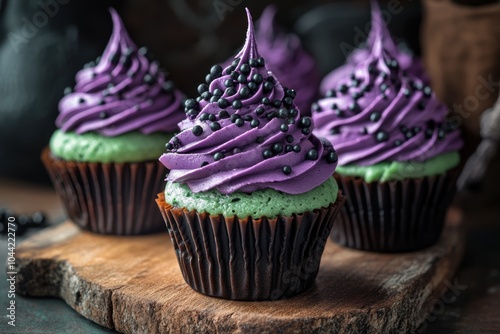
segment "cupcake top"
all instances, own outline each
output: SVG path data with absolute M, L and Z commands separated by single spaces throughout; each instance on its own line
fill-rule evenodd
M 326 76 L 321 82 L 320 91 L 321 95 L 328 95 L 329 90 L 337 86 L 340 80 L 348 76 L 355 68 L 359 63 L 364 61 L 370 54 L 376 39 L 382 39 L 383 48 L 389 52 L 398 62 L 399 66 L 410 75 L 419 78 L 426 83 L 430 81 L 419 58 L 412 54 L 411 50 L 402 46 L 398 46 L 388 29 L 384 21 L 378 4 L 376 0 L 371 0 L 371 29 L 367 39 L 366 43 L 363 47 L 355 49 L 348 57 L 345 64 L 334 70 Z
M 321 127 L 314 130 L 316 135 L 325 137 L 336 143 L 340 165 L 351 165 L 367 166 L 390 161 L 424 161 L 444 153 L 456 151 L 462 147 L 461 137 L 455 125 L 444 121 L 448 111 L 446 106 L 438 101 L 431 88 L 415 77 L 406 76 L 394 55 L 384 48 L 382 38 L 378 37 L 374 42 L 373 48 L 365 60 L 356 66 L 350 76 L 343 79 L 330 92 L 329 96 L 320 100 L 313 107 L 313 121 Z
M 188 99 L 185 104 L 188 119 L 182 124 L 183 131 L 167 143 L 167 152 L 161 156 L 160 161 L 171 171 L 167 177 L 169 181 L 187 184 L 191 191 L 196 193 L 214 189 L 223 194 L 230 194 L 237 191 L 247 193 L 262 189 L 272 189 L 290 194 L 304 193 L 324 183 L 335 171 L 337 156 L 331 144 L 312 135 L 312 120 L 308 117 L 302 117 L 294 102 L 296 92 L 292 89 L 285 90 L 273 73 L 268 70 L 264 59 L 258 53 L 251 16 L 247 8 L 249 26 L 245 44 L 232 63 L 224 69 L 218 65 L 213 66 L 206 78 L 207 83 L 200 84 L 198 88 L 200 95 L 197 99 Z
M 87 65 L 77 73 L 74 90 L 68 89 L 67 95 L 62 98 L 59 104 L 59 115 L 56 120 L 56 125 L 64 132 L 74 132 L 78 134 L 94 132 L 107 137 L 113 137 L 129 132 L 136 131 L 145 134 L 150 134 L 156 132 L 173 132 L 178 129 L 177 124 L 186 116 L 182 111 L 182 95 L 166 77 L 166 73 L 160 68 L 158 62 L 150 59 L 146 48 L 138 48 L 129 37 L 119 16 L 114 9 L 110 9 L 113 23 L 113 33 L 103 54 L 97 61 L 97 65 L 93 62 Z
M 294 34 L 284 32 L 276 27 L 275 20 L 275 16 L 277 11 L 275 6 L 271 5 L 266 7 L 257 23 L 256 38 L 259 48 L 260 53 L 266 60 L 267 67 L 278 77 L 283 85 L 297 90 L 297 96 L 295 100 L 297 106 L 303 115 L 310 115 L 310 108 L 317 96 L 317 92 L 320 82 L 320 77 L 317 70 L 314 58 L 303 49 L 301 42 L 298 36 Z

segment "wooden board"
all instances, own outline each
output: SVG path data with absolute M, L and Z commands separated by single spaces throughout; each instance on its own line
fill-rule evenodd
M 463 236 L 459 213 L 451 211 L 442 237 L 438 244 L 423 251 L 404 254 L 376 254 L 346 249 L 328 242 L 323 258 L 320 271 L 314 287 L 305 293 L 287 300 L 264 302 L 239 302 L 206 297 L 191 290 L 183 281 L 168 234 L 139 237 L 120 237 L 104 236 L 81 231 L 70 222 L 45 230 L 27 240 L 17 248 L 17 292 L 29 296 L 50 296 L 62 298 L 77 312 L 101 325 L 125 333 L 205 333 L 209 332 L 226 333 L 294 333 L 414 332 L 430 312 L 433 305 L 443 292 L 444 282 L 452 281 L 463 254 Z

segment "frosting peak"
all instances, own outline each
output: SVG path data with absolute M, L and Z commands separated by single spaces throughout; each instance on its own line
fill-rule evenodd
M 248 192 L 270 188 L 290 194 L 304 193 L 318 186 L 327 180 L 334 172 L 337 160 L 337 156 L 330 143 L 319 139 L 312 135 L 312 120 L 308 117 L 302 117 L 294 102 L 297 93 L 292 89 L 284 89 L 273 73 L 267 70 L 265 60 L 259 54 L 250 12 L 246 9 L 249 22 L 246 41 L 243 48 L 236 56 L 234 61 L 224 69 L 218 65 L 213 66 L 206 78 L 206 82 L 198 86 L 199 96 L 195 99 L 188 99 L 184 105 L 188 118 L 182 125 L 182 132 L 171 140 L 167 145 L 167 151 L 159 160 L 171 171 L 167 177 L 169 181 L 187 184 L 193 193 L 215 189 L 224 194 L 229 194 L 237 191 Z
M 110 8 L 113 25 L 113 32 L 106 48 L 102 56 L 98 58 L 97 63 L 91 62 L 77 73 L 74 91 L 70 92 L 60 101 L 59 108 L 60 113 L 56 120 L 56 124 L 63 131 L 73 131 L 79 134 L 87 132 L 96 132 L 102 135 L 111 137 L 133 131 L 137 131 L 147 134 L 155 132 L 172 132 L 177 130 L 177 123 L 185 117 L 182 111 L 182 95 L 174 86 L 172 82 L 166 79 L 167 74 L 160 68 L 158 62 L 150 59 L 146 48 L 138 49 L 129 36 L 119 16 L 115 10 Z

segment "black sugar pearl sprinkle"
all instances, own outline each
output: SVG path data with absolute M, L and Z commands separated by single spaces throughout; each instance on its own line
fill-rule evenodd
M 383 93 L 388 87 L 386 83 L 382 83 L 380 86 L 380 89 Z
M 409 89 L 408 88 L 404 88 L 403 91 L 403 95 L 406 97 L 410 97 L 411 93 Z
M 418 90 L 422 90 L 424 87 L 423 83 L 420 81 L 414 81 L 412 85 L 414 88 L 414 89 Z
M 180 142 L 178 138 L 177 137 L 173 137 L 171 140 L 172 144 L 177 146 L 180 145 Z
M 192 133 L 196 136 L 200 136 L 203 132 L 203 128 L 201 126 L 197 125 L 192 128 Z
M 64 95 L 68 95 L 68 94 L 72 93 L 72 88 L 70 87 L 66 87 L 64 90 Z
M 224 154 L 220 152 L 218 152 L 214 154 L 213 159 L 216 161 L 218 161 L 224 158 L 225 158 Z
M 413 136 L 413 132 L 409 131 L 404 134 L 407 139 L 411 139 Z
M 293 89 L 287 89 L 286 91 L 286 95 L 292 99 L 295 99 L 296 95 L 296 91 Z
M 285 138 L 286 142 L 288 143 L 292 143 L 294 141 L 294 137 L 290 135 L 287 135 Z
M 370 121 L 374 122 L 378 122 L 376 121 L 380 120 L 381 116 L 379 112 L 372 112 L 370 115 Z
M 226 99 L 222 98 L 218 100 L 218 106 L 221 108 L 225 108 L 229 106 L 230 105 L 228 101 Z
M 404 125 L 401 125 L 400 127 L 400 131 L 403 133 L 405 133 L 409 131 L 408 127 Z
M 308 127 L 304 128 L 301 129 L 302 134 L 307 135 L 309 135 L 311 132 L 310 128 Z
M 352 80 L 350 84 L 352 88 L 353 87 L 357 87 L 360 83 L 360 81 L 356 79 L 355 79 L 353 80 Z
M 299 153 L 301 150 L 301 146 L 297 144 L 298 145 L 294 145 L 293 147 L 293 151 L 296 153 Z
M 143 56 L 146 56 L 147 55 L 149 51 L 147 47 L 141 47 L 140 49 L 139 47 L 138 53 Z
M 208 120 L 213 122 L 214 121 L 216 120 L 216 116 L 213 114 L 209 114 Z
M 418 134 L 421 130 L 421 128 L 417 126 L 415 126 L 414 128 L 413 126 L 413 130 L 412 128 L 414 134 Z
M 387 95 L 383 94 L 385 95 L 382 95 L 382 98 L 385 100 L 387 100 Z
M 217 122 L 213 122 L 211 123 L 210 124 L 210 128 L 212 131 L 216 131 L 220 129 L 221 129 L 221 125 Z
M 282 167 L 282 172 L 286 175 L 287 175 L 291 174 L 292 170 L 290 166 L 286 165 Z
M 283 144 L 279 143 L 275 143 L 272 148 L 272 151 L 277 154 L 283 152 L 284 146 L 283 148 Z
M 199 118 L 201 122 L 202 121 L 206 121 L 210 118 L 209 117 L 210 114 L 203 112 L 205 113 L 201 113 Z
M 293 146 L 291 145 L 286 145 L 285 148 L 285 152 L 292 152 L 293 150 Z
M 223 91 L 220 89 L 218 88 L 214 90 L 213 93 L 214 96 L 221 96 L 223 95 Z
M 246 83 L 247 81 L 247 77 L 244 75 L 242 74 L 238 76 L 237 81 L 240 83 Z
M 445 130 L 443 129 L 439 129 L 438 132 L 438 140 L 443 140 L 445 138 L 446 134 Z
M 99 118 L 101 119 L 105 119 L 108 118 L 108 114 L 105 112 L 100 112 L 99 114 Z
M 208 91 L 204 92 L 201 95 L 202 99 L 206 101 L 210 101 L 211 97 L 212 99 L 212 94 Z
M 338 108 L 338 107 L 336 103 L 333 103 L 331 107 L 332 110 L 334 110 Z
M 360 92 L 353 92 L 351 95 L 351 97 L 355 100 L 356 100 L 362 97 L 364 95 Z
M 233 87 L 233 85 L 234 85 L 232 80 L 228 79 L 227 81 L 226 79 L 224 83 L 225 87 Z
M 272 111 L 268 113 L 267 112 L 266 117 L 269 120 L 275 119 L 273 118 L 277 117 L 277 113 L 274 111 Z
M 399 62 L 398 64 L 397 60 L 393 60 L 390 62 L 390 66 L 396 69 L 399 67 Z
M 283 104 L 288 107 L 291 107 L 293 104 L 293 99 L 290 97 L 285 97 L 283 100 Z
M 234 100 L 232 104 L 233 108 L 237 109 L 241 109 L 243 106 L 242 102 L 239 100 Z
M 232 96 L 236 94 L 237 92 L 237 91 L 234 87 L 230 87 L 226 89 L 225 92 L 226 96 Z
M 80 105 L 81 104 L 85 103 L 85 99 L 84 98 L 80 98 L 78 101 Z
M 316 160 L 318 157 L 318 151 L 315 149 L 311 149 L 307 152 L 306 157 L 309 160 Z
M 349 109 L 350 111 L 355 113 L 359 112 L 359 107 L 357 103 L 354 102 L 349 105 Z
M 204 99 L 200 96 L 198 96 L 196 99 L 197 102 L 200 102 Z
M 261 104 L 268 105 L 270 104 L 270 99 L 268 97 L 263 97 L 265 98 L 262 98 L 261 102 L 263 103 Z
M 287 120 L 287 123 L 290 124 L 295 124 L 295 120 L 292 118 L 291 118 Z
M 369 84 L 366 84 L 362 86 L 361 89 L 362 92 L 370 92 L 372 88 L 373 87 Z
M 234 148 L 232 152 L 234 154 L 236 154 L 241 153 L 241 149 L 239 148 Z
M 199 104 L 193 99 L 187 99 L 184 104 L 185 108 L 189 109 L 194 108 Z
M 210 74 L 216 78 L 221 76 L 222 74 L 223 69 L 222 68 L 220 65 L 214 65 L 210 70 Z
M 333 135 L 339 134 L 341 132 L 336 128 L 331 128 L 330 130 L 330 134 Z
M 252 76 L 252 81 L 257 84 L 259 84 L 263 82 L 263 78 L 261 74 L 257 73 Z
M 206 166 L 210 163 L 208 162 L 206 162 L 206 161 L 202 163 L 201 166 L 202 167 Z
M 198 111 L 194 109 L 188 109 L 186 112 L 186 114 L 192 118 L 196 117 L 198 115 Z
M 163 82 L 162 88 L 165 92 L 170 93 L 172 93 L 173 92 L 175 88 L 175 84 L 170 80 Z
M 259 144 L 264 142 L 264 138 L 261 136 L 259 136 L 258 138 L 257 136 L 256 143 L 260 143 Z
M 298 115 L 298 110 L 294 108 L 293 108 L 289 110 L 289 115 L 292 117 L 294 117 Z
M 265 109 L 262 107 L 257 107 L 255 111 L 258 116 L 262 115 L 264 113 Z
M 366 127 L 362 127 L 360 131 L 360 133 L 364 135 L 368 134 L 368 129 Z
M 231 66 L 232 66 L 236 68 L 240 61 L 240 58 L 235 58 L 232 62 Z
M 402 143 L 402 141 L 398 139 L 399 140 L 394 141 L 394 145 L 395 147 L 399 147 Z
M 240 75 L 238 72 L 234 71 L 233 71 L 230 76 L 232 80 L 237 80 Z
M 339 91 L 344 94 L 348 91 L 348 86 L 344 84 L 343 84 L 339 87 Z
M 385 72 L 381 72 L 379 76 L 384 80 L 388 78 L 388 73 Z
M 311 106 L 312 110 L 316 111 L 320 111 L 321 109 L 320 105 L 317 103 L 313 103 Z
M 260 121 L 256 119 L 253 119 L 250 123 L 251 127 L 254 128 L 258 127 L 260 125 Z
M 336 152 L 335 151 L 331 151 L 326 155 L 326 159 L 327 163 L 336 163 L 338 161 L 338 157 Z
M 126 49 L 124 53 L 124 54 L 126 57 L 130 57 L 133 54 L 134 50 L 134 49 L 129 47 L 129 48 Z
M 250 122 L 253 120 L 252 116 L 250 115 L 245 115 L 243 118 L 245 121 Z
M 417 107 L 419 110 L 425 110 L 426 105 L 424 101 L 423 101 L 419 102 L 419 103 Z
M 173 145 L 169 142 L 167 144 L 166 142 L 165 148 L 168 150 L 172 150 L 173 149 Z
M 308 117 L 302 117 L 299 122 L 299 127 L 303 128 L 310 127 L 312 123 L 311 119 Z
M 424 89 L 424 95 L 427 96 L 431 96 L 432 92 L 432 91 L 431 87 L 427 86 L 425 86 Z
M 336 97 L 336 93 L 335 90 L 331 89 L 326 92 L 326 97 Z
M 244 124 L 244 120 L 240 118 L 238 119 L 233 123 L 237 126 L 240 127 L 242 127 Z
M 207 74 L 205 78 L 205 82 L 208 84 L 210 84 L 213 80 L 214 79 L 211 74 Z
M 354 72 L 352 74 L 351 72 L 350 78 L 352 79 L 356 79 L 356 76 Z
M 241 65 L 240 68 L 241 73 L 248 75 L 250 73 L 251 69 L 250 65 L 249 65 L 245 63 Z
M 267 149 L 263 151 L 262 155 L 264 159 L 268 159 L 274 156 L 273 152 L 271 150 Z
M 375 73 L 376 68 L 374 67 L 376 66 L 370 65 L 369 64 L 368 71 L 368 72 L 372 74 Z
M 258 89 L 258 85 L 257 84 L 253 82 L 249 82 L 247 85 L 249 90 L 252 92 L 254 92 Z
M 279 109 L 278 114 L 279 114 L 279 118 L 280 118 L 284 119 L 289 117 L 289 114 L 288 109 L 284 108 L 280 108 L 282 109 Z
M 251 67 L 255 67 L 254 68 L 259 66 L 258 61 L 256 59 L 252 58 L 250 58 L 249 60 L 249 64 Z
M 389 137 L 387 133 L 383 131 L 378 131 L 376 134 L 376 141 L 379 142 L 383 142 L 387 140 L 388 140 Z
M 339 117 L 343 117 L 345 115 L 344 111 L 343 111 L 339 109 L 338 109 L 336 110 L 335 111 L 335 115 Z
M 106 89 L 102 91 L 102 96 L 105 97 L 110 95 L 112 93 L 108 92 L 110 91 Z
M 114 88 L 114 84 L 113 83 L 109 83 L 107 87 L 109 89 L 107 90 L 112 90 Z
M 112 63 L 110 64 L 116 65 L 118 64 L 120 57 L 118 54 L 114 53 L 110 55 L 109 60 Z
M 105 100 L 100 100 L 98 103 L 98 105 L 104 105 L 106 103 Z
M 273 88 L 274 87 L 273 83 L 269 82 L 265 82 L 264 85 L 264 92 L 270 92 Z
M 427 129 L 426 129 L 425 133 L 425 137 L 428 139 L 432 138 L 434 131 L 434 130 L 429 128 Z
M 147 73 L 149 74 L 145 74 L 143 79 L 144 83 L 149 84 L 147 85 L 152 85 L 155 81 L 154 77 L 151 74 Z
M 276 108 L 280 108 L 282 104 L 282 101 L 277 99 L 273 101 L 273 106 Z
M 280 127 L 280 131 L 283 132 L 287 132 L 289 128 L 287 124 L 281 124 Z
M 259 67 L 263 67 L 265 66 L 265 62 L 264 58 L 260 57 L 257 59 L 258 65 Z
M 226 119 L 230 117 L 228 112 L 225 110 L 221 110 L 219 113 L 219 118 L 224 119 Z
M 239 93 L 241 97 L 245 98 L 250 96 L 250 90 L 247 86 L 243 86 L 240 90 Z
M 237 114 L 232 114 L 230 117 L 231 122 L 234 123 L 236 122 L 236 120 L 241 118 L 241 116 Z

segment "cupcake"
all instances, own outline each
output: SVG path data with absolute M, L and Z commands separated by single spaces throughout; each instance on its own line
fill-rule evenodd
M 314 105 L 312 117 L 317 126 L 314 133 L 334 142 L 339 156 L 339 164 L 336 175 L 339 187 L 347 197 L 347 202 L 332 232 L 333 240 L 345 246 L 364 250 L 386 252 L 397 252 L 417 250 L 433 244 L 440 236 L 446 211 L 454 192 L 454 186 L 462 141 L 456 125 L 445 121 L 448 110 L 436 97 L 430 87 L 417 78 L 405 74 L 394 54 L 384 48 L 383 38 L 377 37 L 374 42 L 370 55 L 336 86 L 329 87 L 330 94 Z
M 304 116 L 310 116 L 310 111 L 311 105 L 318 97 L 318 88 L 321 80 L 314 58 L 308 53 L 304 49 L 298 36 L 294 34 L 285 32 L 277 27 L 275 22 L 275 18 L 277 10 L 275 5 L 269 5 L 265 9 L 257 23 L 255 34 L 261 56 L 266 60 L 266 67 L 278 78 L 284 87 L 292 87 L 297 91 L 295 100 L 295 104 Z M 233 57 L 228 61 L 228 65 L 231 64 Z
M 322 81 L 320 87 L 320 93 L 324 96 L 328 96 L 330 88 L 338 86 L 339 82 L 352 73 L 356 66 L 370 56 L 371 50 L 376 39 L 381 39 L 384 48 L 397 60 L 400 67 L 409 74 L 420 79 L 428 84 L 430 80 L 419 58 L 413 54 L 411 50 L 406 47 L 404 43 L 397 45 L 393 37 L 389 31 L 385 23 L 379 6 L 376 0 L 371 0 L 371 29 L 367 39 L 366 43 L 352 52 L 347 59 L 345 64 L 329 73 Z
M 169 140 L 178 129 L 177 123 L 185 117 L 182 108 L 182 96 L 156 62 L 150 59 L 145 48 L 138 49 L 128 35 L 116 11 L 110 8 L 113 24 L 113 33 L 102 56 L 77 73 L 75 89 L 68 88 L 59 104 L 59 114 L 55 122 L 58 128 L 51 138 L 49 147 L 42 154 L 42 159 L 61 198 L 69 218 L 82 228 L 104 234 L 130 235 L 148 233 L 165 229 L 162 218 L 155 206 L 155 194 L 162 189 L 161 183 L 167 171 L 156 159 L 164 150 L 164 143 Z
M 183 124 L 183 130 L 167 143 L 167 152 L 159 159 L 169 170 L 165 191 L 159 194 L 157 201 L 168 228 L 185 281 L 195 290 L 206 295 L 228 299 L 245 300 L 271 300 L 293 296 L 311 287 L 318 272 L 322 253 L 334 220 L 344 200 L 332 176 L 336 166 L 337 156 L 331 144 L 312 135 L 312 123 L 310 118 L 302 117 L 294 101 L 296 94 L 293 89 L 284 89 L 274 74 L 267 69 L 265 60 L 258 53 L 251 17 L 247 9 L 249 25 L 245 44 L 230 66 L 224 69 L 218 65 L 213 66 L 208 74 L 209 84 L 201 84 L 198 88 L 200 95 L 197 99 L 188 99 L 185 104 L 188 118 Z

